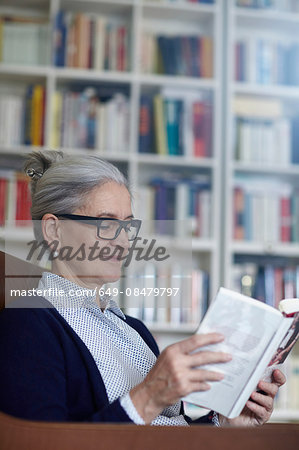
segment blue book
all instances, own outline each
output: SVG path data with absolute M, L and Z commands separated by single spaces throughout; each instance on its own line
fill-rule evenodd
M 265 302 L 265 298 L 266 294 L 265 289 L 265 269 L 263 266 L 259 266 L 258 269 L 257 273 L 255 286 L 253 292 L 254 290 L 254 298 L 259 300 L 263 302 Z
M 164 73 L 169 75 L 173 74 L 173 64 L 169 50 L 169 45 L 168 38 L 167 38 L 163 36 L 158 36 L 157 39 L 158 47 L 160 51 L 162 59 L 164 69 Z
M 178 127 L 176 115 L 176 100 L 172 99 L 165 98 L 163 103 L 164 109 L 164 113 L 166 128 L 167 141 L 168 153 L 171 155 L 176 155 L 177 153 L 178 142 L 177 135 L 177 129 Z
M 295 117 L 291 119 L 291 140 L 292 144 L 291 153 L 291 160 L 293 164 L 299 164 L 299 117 Z
M 172 42 L 174 54 L 175 68 L 175 74 L 178 75 L 184 76 L 186 72 L 185 62 L 183 56 L 182 43 L 182 39 L 180 36 L 176 36 L 172 38 Z
M 289 51 L 288 64 L 288 84 L 291 85 L 295 85 L 293 86 L 299 85 L 299 59 L 298 61 L 299 55 L 299 46 L 298 44 L 294 44 L 290 47 Z
M 184 104 L 183 100 L 177 100 L 176 103 L 176 107 L 177 127 L 177 154 L 179 155 L 183 155 L 184 153 Z
M 148 95 L 142 95 L 140 100 L 139 123 L 139 153 L 152 153 L 154 149 L 153 146 L 153 104 L 152 97 Z
M 67 30 L 65 18 L 65 11 L 61 10 L 57 13 L 55 20 L 55 41 L 54 64 L 58 67 L 65 67 L 66 42 L 66 38 Z
M 32 102 L 33 92 L 34 86 L 30 85 L 29 85 L 26 91 L 25 98 L 24 106 L 23 123 L 24 142 L 25 145 L 32 145 L 31 127 L 32 119 Z

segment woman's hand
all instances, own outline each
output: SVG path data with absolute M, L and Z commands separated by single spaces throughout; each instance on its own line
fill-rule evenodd
M 251 395 L 250 399 L 247 402 L 241 414 L 236 418 L 232 419 L 228 419 L 223 416 L 219 415 L 219 419 L 220 425 L 227 426 L 255 426 L 262 425 L 269 420 L 273 411 L 274 398 L 278 391 L 279 387 L 285 383 L 286 379 L 282 372 L 277 369 L 273 371 L 272 376 L 273 381 L 271 383 L 260 381 L 257 387 L 261 392 L 254 391 Z
M 150 371 L 142 383 L 138 385 L 130 391 L 130 397 L 135 407 L 146 423 L 150 423 L 164 408 L 173 404 L 188 394 L 195 391 L 205 391 L 211 388 L 207 381 L 218 381 L 224 378 L 221 373 L 200 369 L 200 366 L 208 364 L 226 362 L 231 360 L 231 355 L 222 352 L 204 351 L 193 352 L 201 347 L 223 341 L 224 337 L 217 333 L 211 333 L 209 334 L 195 335 L 187 339 L 166 348 L 158 358 L 155 365 Z

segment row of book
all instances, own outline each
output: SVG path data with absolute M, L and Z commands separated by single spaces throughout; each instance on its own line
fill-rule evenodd
M 210 4 L 214 4 L 215 2 L 215 0 L 142 0 L 145 2 L 149 2 L 147 1 L 153 2 L 153 1 L 157 3 L 173 3 L 177 4 L 184 3 L 193 3 Z
M 272 262 L 267 261 L 263 263 L 253 261 L 239 261 L 234 263 L 232 270 L 232 274 L 231 285 L 232 289 L 264 302 L 269 305 L 277 308 L 280 300 L 287 298 L 295 298 L 299 297 L 299 265 L 290 265 L 284 261 L 274 258 Z
M 29 179 L 23 174 L 8 170 L 2 170 L 0 173 L 0 228 L 8 224 L 11 226 L 28 226 L 29 222 L 31 219 L 30 211 L 31 205 L 31 200 L 29 188 Z
M 126 314 L 136 317 L 144 321 L 149 325 L 156 323 L 162 325 L 198 324 L 205 313 L 208 305 L 209 285 L 209 277 L 208 273 L 199 269 L 187 269 L 183 264 L 175 263 L 171 265 L 165 265 L 165 263 L 153 263 L 147 262 L 146 265 L 126 278 L 125 298 L 124 303 Z
M 235 48 L 235 77 L 236 81 L 263 84 L 299 85 L 299 65 L 298 61 L 299 49 L 299 44 L 295 42 L 291 43 L 276 40 L 260 39 L 251 36 L 251 37 L 237 40 Z
M 291 11 L 295 12 L 299 10 L 299 6 L 297 1 L 295 0 L 236 0 L 235 4 L 240 7 L 244 7 L 262 9 L 269 9 L 285 11 Z
M 51 46 L 50 45 L 50 27 L 48 23 L 44 23 L 44 20 L 35 18 L 2 16 L 0 19 L 0 62 L 11 64 L 42 65 L 46 65 L 50 63 Z
M 93 88 L 87 88 L 80 91 L 55 91 L 53 102 L 53 113 L 54 117 L 51 138 L 51 144 L 53 147 L 80 148 L 95 148 L 104 152 L 114 153 L 115 152 L 127 152 L 129 147 L 130 111 L 130 103 L 128 98 L 121 93 L 108 93 L 108 95 L 103 95 Z
M 211 37 L 205 36 L 186 36 L 179 35 L 175 36 L 157 35 L 150 33 L 144 33 L 142 37 L 141 66 L 144 73 L 153 73 L 184 76 L 209 78 L 213 78 L 213 41 Z
M 152 178 L 148 186 L 142 186 L 138 189 L 137 202 L 137 206 L 138 216 L 146 222 L 147 230 L 151 234 L 155 233 L 165 235 L 172 235 L 180 237 L 188 237 L 192 236 L 204 238 L 209 238 L 211 231 L 211 187 L 210 178 L 203 175 L 199 175 L 183 178 L 178 175 L 172 174 L 167 174 L 163 176 Z
M 45 106 L 45 88 L 41 85 L 29 85 L 24 94 L 18 93 L 14 93 L 10 94 L 0 93 L 0 145 L 7 146 L 11 146 L 23 144 L 39 146 L 44 144 L 44 128 Z
M 129 70 L 130 64 L 129 33 L 129 27 L 127 23 L 123 21 L 120 23 L 104 16 L 93 14 L 76 13 L 60 10 L 57 14 L 55 24 L 55 65 L 61 67 L 74 67 L 87 69 L 123 71 Z
M 236 127 L 235 152 L 236 160 L 247 162 L 253 162 L 273 164 L 281 166 L 286 166 L 299 163 L 299 142 L 298 138 L 299 122 L 299 116 L 292 118 L 281 118 L 273 121 L 257 119 L 237 118 L 235 126 Z
M 210 157 L 212 150 L 212 113 L 213 115 L 211 100 L 203 96 L 199 91 L 186 93 L 179 92 L 170 88 L 164 88 L 161 93 L 153 96 L 147 95 L 142 95 L 140 106 L 139 135 L 139 153 L 155 153 L 165 155 L 183 155 L 193 157 Z
M 284 109 L 284 104 L 280 100 L 274 99 L 260 99 L 248 96 L 243 96 L 239 95 L 233 98 L 232 107 L 235 118 L 235 139 L 234 146 L 236 159 L 245 162 L 256 162 L 274 164 L 281 166 L 286 166 L 299 163 L 299 128 L 298 126 L 299 122 L 298 113 L 290 113 Z
M 286 184 L 280 183 L 267 183 L 266 180 L 248 180 L 249 182 L 242 180 L 236 180 L 234 191 L 233 233 L 234 239 L 241 240 L 259 242 L 299 242 L 299 192 Z

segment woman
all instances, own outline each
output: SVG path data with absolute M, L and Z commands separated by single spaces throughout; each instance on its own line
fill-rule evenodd
M 5 310 L 0 316 L 0 410 L 19 417 L 36 420 L 108 422 L 133 422 L 137 424 L 187 425 L 191 420 L 184 416 L 180 398 L 191 392 L 209 389 L 209 382 L 223 379 L 223 374 L 201 369 L 200 365 L 229 361 L 232 356 L 219 352 L 205 351 L 192 353 L 195 349 L 224 340 L 220 334 L 196 335 L 168 347 L 160 354 L 152 335 L 139 320 L 124 315 L 112 298 L 100 295 L 99 287 L 119 279 L 121 272 L 122 256 L 128 252 L 130 243 L 138 234 L 140 222 L 132 217 L 131 198 L 126 180 L 114 166 L 93 156 L 63 156 L 62 152 L 48 151 L 41 153 L 35 152 L 29 155 L 25 169 L 31 178 L 32 216 L 36 240 L 46 242 L 53 260 L 51 272 L 44 272 L 39 284 L 41 295 L 14 302 L 14 307 Z M 197 421 L 237 425 L 253 425 L 265 423 L 271 415 L 274 397 L 284 378 L 280 371 L 275 371 L 272 383 L 260 382 L 258 387 L 264 393 L 254 393 L 239 418 L 229 420 L 212 413 Z M 111 258 L 95 258 L 104 247 Z M 72 249 L 78 249 L 76 258 L 64 257 Z M 86 257 L 86 248 L 96 248 L 92 257 Z

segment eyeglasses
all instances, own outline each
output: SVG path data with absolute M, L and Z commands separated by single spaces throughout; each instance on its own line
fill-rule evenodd
M 128 241 L 133 241 L 137 237 L 141 224 L 141 220 L 137 219 L 122 220 L 115 218 L 102 218 L 87 216 L 71 214 L 61 214 L 56 216 L 59 218 L 63 218 L 78 221 L 90 225 L 97 226 L 97 237 L 102 239 L 111 240 L 116 239 L 119 235 L 122 229 L 124 229 L 127 235 Z

